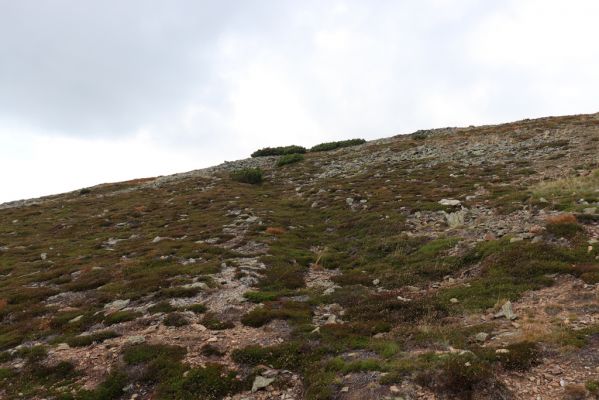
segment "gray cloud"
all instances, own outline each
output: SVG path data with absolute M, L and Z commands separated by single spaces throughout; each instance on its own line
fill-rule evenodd
M 222 1 L 158 0 L 0 0 L 0 169 L 21 169 L 8 190 L 0 194 L 0 201 L 111 180 L 201 167 L 226 159 L 239 158 L 262 146 L 296 143 L 306 145 L 349 137 L 375 138 L 429 127 L 489 123 L 554 114 L 594 112 L 598 109 L 596 94 L 599 90 L 599 26 L 595 21 L 599 6 L 595 0 L 507 0 L 499 3 L 474 0 L 384 0 L 373 2 L 357 0 L 226 0 Z M 80 176 L 74 176 L 70 165 L 78 161 L 75 152 L 89 153 Z M 110 164 L 93 156 L 97 148 L 123 157 L 110 159 Z M 43 168 L 47 175 L 39 177 L 37 171 Z M 57 153 L 60 163 L 49 157 Z

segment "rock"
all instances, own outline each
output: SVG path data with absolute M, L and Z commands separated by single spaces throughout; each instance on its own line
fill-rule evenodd
M 475 335 L 475 340 L 482 343 L 483 342 L 484 342 L 488 339 L 489 335 L 489 334 L 485 332 L 481 332 Z
M 523 241 L 523 238 L 518 236 L 510 238 L 510 243 L 519 242 L 519 241 Z
M 145 343 L 146 340 L 144 336 L 138 335 L 134 335 L 136 336 L 131 336 L 127 338 L 126 342 L 129 344 L 133 344 L 133 345 Z
M 68 321 L 70 323 L 75 323 L 79 321 L 83 318 L 83 315 L 80 315 Z
M 251 391 L 254 392 L 259 391 L 257 390 L 263 389 L 269 386 L 269 385 L 275 381 L 275 379 L 273 378 L 268 378 L 258 375 L 254 380 Z
M 509 349 L 501 348 L 495 350 L 496 354 L 508 354 L 510 352 Z
M 459 300 L 456 298 L 451 298 L 450 301 L 450 303 L 455 304 L 459 303 Z
M 597 210 L 597 207 L 591 207 L 589 208 L 584 208 L 583 211 L 586 214 L 595 214 Z
M 59 343 L 55 349 L 57 351 L 62 351 L 70 349 L 70 346 L 66 343 Z
M 330 287 L 326 289 L 323 293 L 325 295 L 329 295 L 335 292 L 335 288 L 334 287 Z
M 152 243 L 157 243 L 161 241 L 162 240 L 164 239 L 159 236 L 156 236 L 152 241 Z
M 372 282 L 372 284 L 376 286 L 380 284 L 380 280 L 378 279 L 374 279 Z
M 123 300 L 116 300 L 110 303 L 108 303 L 104 305 L 104 309 L 117 311 L 122 309 L 126 307 L 130 303 L 130 299 L 125 299 Z
M 449 206 L 457 206 L 461 205 L 461 201 L 454 199 L 443 199 L 438 202 L 440 205 Z
M 346 204 L 350 206 L 353 205 L 354 201 L 354 199 L 352 198 L 346 198 Z
M 40 254 L 40 258 L 43 262 L 44 261 L 47 259 L 47 253 L 42 253 Z
M 512 305 L 510 301 L 505 302 L 503 305 L 501 309 L 501 310 L 494 315 L 494 318 L 499 318 L 504 317 L 509 320 L 515 320 L 518 316 L 513 312 Z
M 340 392 L 345 393 L 349 392 L 349 387 L 345 386 L 346 387 L 341 388 Z
M 465 216 L 466 214 L 464 210 L 460 210 L 452 213 L 449 213 L 443 212 L 447 223 L 450 228 L 455 228 L 464 225 L 465 221 Z

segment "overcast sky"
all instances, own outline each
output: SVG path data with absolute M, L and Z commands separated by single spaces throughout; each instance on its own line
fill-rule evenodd
M 266 0 L 167 0 L 0 0 L 0 202 L 66 191 L 105 182 L 182 172 L 244 157 L 259 147 L 292 144 L 310 146 L 323 141 L 360 137 L 371 139 L 427 128 L 502 122 L 549 115 L 599 112 L 599 0 L 360 0 Z

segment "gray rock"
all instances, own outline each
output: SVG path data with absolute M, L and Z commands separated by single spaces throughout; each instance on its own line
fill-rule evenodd
M 456 199 L 443 199 L 438 202 L 438 203 L 445 206 L 457 206 L 461 205 L 461 201 L 460 201 Z
M 258 375 L 255 379 L 253 383 L 252 390 L 250 391 L 255 392 L 265 388 L 275 381 L 275 379 L 273 378 L 268 378 Z
M 591 208 L 587 208 L 583 209 L 583 212 L 586 214 L 595 214 L 597 210 L 597 207 L 589 207 Z
M 489 334 L 485 332 L 481 332 L 475 335 L 475 340 L 482 343 L 483 342 L 484 342 L 488 339 L 489 335 Z
M 465 221 L 465 212 L 464 210 L 460 210 L 452 213 L 448 213 L 444 212 L 445 217 L 447 223 L 450 228 L 455 228 L 461 226 L 463 226 Z
M 124 300 L 116 300 L 110 303 L 108 303 L 104 305 L 104 309 L 115 310 L 120 310 L 126 307 L 130 302 L 129 298 Z
M 136 336 L 131 336 L 126 339 L 128 340 L 126 340 L 128 344 L 134 344 L 132 345 L 145 343 L 146 340 L 144 336 L 138 335 L 134 335 Z
M 350 206 L 353 205 L 354 201 L 354 199 L 352 198 L 346 198 L 346 204 Z
M 494 318 L 500 318 L 504 317 L 509 320 L 513 320 L 517 319 L 517 315 L 513 312 L 512 305 L 511 301 L 507 301 L 507 302 L 503 304 L 501 310 L 494 315 Z

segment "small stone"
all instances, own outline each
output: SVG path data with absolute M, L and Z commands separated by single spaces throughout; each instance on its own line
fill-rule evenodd
M 352 198 L 346 198 L 346 204 L 350 206 L 353 205 L 354 201 L 354 199 Z
M 479 342 L 484 342 L 488 339 L 489 335 L 489 334 L 485 332 L 481 332 L 475 335 L 475 340 Z
M 595 214 L 597 210 L 597 207 L 592 207 L 590 208 L 584 208 L 583 211 L 585 214 Z
M 452 298 L 448 301 L 450 301 L 450 303 L 455 304 L 459 303 L 459 300 L 456 298 Z
M 134 335 L 136 336 L 131 336 L 127 338 L 127 343 L 130 344 L 136 345 L 137 344 L 141 344 L 145 342 L 146 340 L 144 336 L 138 335 Z
M 115 310 L 117 311 L 122 309 L 126 307 L 130 303 L 130 299 L 126 299 L 122 300 L 116 300 L 110 303 L 108 303 L 104 305 L 104 309 Z
M 66 343 L 62 343 L 58 344 L 55 350 L 58 351 L 62 351 L 70 349 L 70 346 Z
M 335 292 L 335 288 L 334 287 L 330 287 L 325 290 L 324 290 L 323 294 L 325 295 L 329 295 Z
M 523 241 L 523 238 L 518 236 L 516 237 L 514 237 L 510 238 L 510 243 L 514 243 L 516 242 Z
M 267 387 L 273 382 L 276 380 L 273 378 L 268 378 L 258 375 L 255 379 L 253 383 L 251 391 L 254 392 L 259 391 L 257 390 L 263 389 Z
M 372 282 L 372 284 L 376 286 L 380 284 L 380 280 L 378 279 L 374 279 Z
M 79 321 L 83 318 L 83 315 L 80 315 L 68 321 L 70 323 L 75 323 Z
M 393 385 L 390 388 L 391 393 L 392 393 L 396 394 L 400 392 L 400 390 L 397 386 Z
M 341 388 L 340 392 L 347 393 L 345 392 L 349 392 L 349 387 L 345 386 L 346 387 Z
M 517 319 L 517 317 L 514 313 L 512 307 L 511 301 L 507 301 L 507 302 L 503 304 L 501 310 L 494 315 L 495 318 L 499 318 L 504 317 L 509 320 L 513 320 Z
M 454 199 L 443 199 L 438 202 L 440 205 L 449 206 L 457 206 L 461 205 L 461 201 Z
M 40 258 L 43 262 L 44 261 L 47 259 L 47 253 L 42 253 L 40 254 Z
M 157 243 L 161 241 L 162 240 L 164 239 L 159 236 L 156 236 L 152 241 L 152 243 Z
M 509 349 L 501 348 L 495 350 L 496 354 L 508 354 L 510 352 Z

